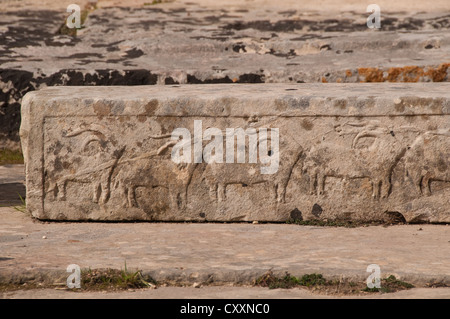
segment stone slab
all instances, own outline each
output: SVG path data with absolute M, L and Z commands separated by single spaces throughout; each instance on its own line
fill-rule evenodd
M 304 288 L 280 289 L 270 289 L 258 287 L 238 286 L 208 286 L 199 288 L 189 287 L 173 287 L 169 286 L 156 289 L 151 289 L 135 290 L 123 292 L 75 292 L 68 290 L 45 289 L 33 290 L 19 290 L 0 293 L 0 297 L 4 299 L 187 299 L 267 299 L 371 299 L 450 299 L 450 288 L 415 288 L 387 294 L 383 294 L 356 296 L 345 295 L 341 296 L 315 294 Z
M 370 221 L 394 218 L 411 222 L 450 222 L 450 93 L 446 84 L 345 84 L 181 85 L 161 87 L 53 87 L 29 93 L 23 98 L 21 136 L 26 165 L 27 207 L 35 218 L 50 220 L 104 220 L 195 221 L 285 221 L 291 219 L 314 219 Z M 226 129 L 254 129 L 259 142 L 257 162 L 229 163 L 204 163 L 174 163 L 172 154 L 179 142 L 171 139 L 174 129 L 184 128 L 194 137 L 195 121 L 201 121 L 203 138 L 193 137 L 190 145 L 194 154 L 199 141 L 204 153 L 215 142 L 226 150 L 226 137 L 221 145 L 217 134 L 210 140 L 205 140 L 206 128 L 225 135 Z M 245 147 L 247 155 L 255 148 L 250 138 Z M 262 173 L 266 167 L 277 167 L 270 174 Z M 269 145 L 267 157 L 261 146 L 265 144 Z M 269 130 L 266 141 L 263 137 L 264 129 Z M 276 150 L 275 139 L 279 145 L 279 154 Z

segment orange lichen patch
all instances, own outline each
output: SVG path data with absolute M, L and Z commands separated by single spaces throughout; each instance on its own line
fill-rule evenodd
M 339 78 L 335 81 L 338 83 L 342 83 L 342 78 Z
M 388 72 L 388 76 L 387 80 L 390 82 L 398 82 L 399 78 L 402 73 L 402 68 L 398 67 L 391 67 Z
M 351 71 L 352 70 L 347 70 L 346 69 L 345 74 L 347 77 L 351 77 L 353 75 Z
M 393 82 L 417 82 L 422 81 L 424 77 L 427 77 L 434 82 L 442 82 L 448 80 L 448 71 L 450 68 L 450 63 L 443 63 L 436 68 L 432 67 L 425 68 L 418 66 L 390 67 L 386 72 L 388 76 L 385 76 L 383 70 L 378 68 L 359 68 L 358 73 L 361 77 L 359 82 L 382 82 L 386 81 Z M 346 76 L 348 71 L 347 69 Z
M 358 68 L 358 74 L 365 77 L 363 82 L 383 82 L 384 80 L 383 75 L 383 71 L 377 68 Z
M 447 69 L 450 68 L 450 63 L 444 63 L 435 68 L 429 67 L 425 73 L 425 75 L 430 77 L 431 78 L 433 82 L 440 82 L 444 81 L 447 76 Z
M 233 78 L 232 80 L 235 84 L 239 79 L 238 78 Z
M 418 82 L 420 78 L 424 75 L 424 71 L 422 67 L 414 66 L 407 66 L 403 67 L 397 67 L 389 68 L 388 72 L 387 81 L 392 82 Z
M 322 77 L 321 80 L 322 83 L 328 83 L 328 82 L 325 77 Z

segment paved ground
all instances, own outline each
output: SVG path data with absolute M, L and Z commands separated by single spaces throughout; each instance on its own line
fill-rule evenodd
M 305 289 L 294 288 L 292 289 L 271 289 L 256 287 L 240 287 L 221 286 L 217 287 L 203 287 L 199 288 L 185 287 L 161 287 L 157 289 L 148 289 L 135 291 L 117 292 L 86 292 L 82 293 L 51 289 L 13 291 L 4 293 L 0 293 L 0 298 L 11 299 L 115 299 L 183 299 L 187 298 L 194 299 L 327 299 L 331 298 L 336 299 L 348 298 L 381 299 L 450 299 L 450 288 L 416 288 L 393 293 L 379 295 L 353 296 L 331 296 L 314 294 Z
M 288 270 L 295 275 L 314 272 L 319 272 L 325 275 L 341 275 L 366 279 L 366 267 L 370 264 L 379 264 L 384 274 L 394 274 L 410 282 L 425 283 L 431 280 L 450 281 L 450 226 L 427 225 L 421 226 L 415 225 L 388 227 L 377 226 L 354 228 L 329 228 L 280 224 L 156 223 L 47 223 L 32 221 L 27 215 L 10 208 L 2 208 L 0 212 L 1 252 L 2 260 L 0 266 L 2 276 L 39 272 L 44 273 L 64 271 L 69 264 L 77 264 L 84 268 L 124 268 L 125 260 L 129 268 L 138 268 L 151 275 L 157 280 L 168 280 L 180 282 L 229 282 L 246 283 L 270 269 L 280 272 Z
M 369 264 L 375 263 L 380 265 L 383 277 L 392 274 L 419 287 L 438 282 L 450 284 L 450 236 L 449 225 L 411 225 L 384 227 L 378 226 L 355 228 L 329 228 L 280 224 L 219 224 L 159 223 L 45 223 L 33 220 L 25 214 L 12 208 L 0 208 L 0 282 L 7 283 L 30 282 L 61 286 L 67 277 L 66 268 L 69 264 L 77 264 L 82 268 L 109 268 L 123 269 L 126 261 L 128 269 L 139 269 L 160 281 L 189 285 L 200 283 L 219 285 L 238 284 L 247 284 L 270 269 L 279 274 L 288 271 L 294 275 L 317 272 L 329 278 L 341 277 L 364 281 L 367 276 L 366 269 Z M 227 296 L 227 291 L 245 296 L 278 296 L 272 293 L 253 288 L 223 290 L 214 290 L 220 296 Z M 435 294 L 450 297 L 450 289 L 438 290 L 419 291 L 419 295 Z M 14 293 L 6 296 L 33 296 L 33 291 Z M 136 296 L 159 296 L 154 292 L 138 292 Z M 70 296 L 56 291 L 48 291 L 47 296 Z M 174 296 L 180 296 L 189 290 L 173 290 Z M 298 297 L 309 296 L 310 292 L 298 291 Z M 171 290 L 159 290 L 164 296 L 171 294 Z M 283 292 L 282 296 L 289 296 L 295 292 Z M 200 291 L 198 297 L 205 293 L 210 294 L 208 287 L 206 292 Z M 43 296 L 40 292 L 36 292 L 36 297 Z M 99 295 L 94 293 L 85 296 Z

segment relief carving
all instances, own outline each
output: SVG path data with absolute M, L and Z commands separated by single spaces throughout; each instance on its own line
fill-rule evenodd
M 176 164 L 168 156 L 138 156 L 140 157 L 124 160 L 118 163 L 116 172 L 113 177 L 115 188 L 120 190 L 124 200 L 123 207 L 139 207 L 136 198 L 136 188 L 141 187 L 151 188 L 162 187 L 167 188 L 171 196 L 170 201 L 173 209 L 182 209 L 186 208 L 187 200 L 187 189 L 192 177 L 193 172 L 197 164 Z
M 93 147 L 95 154 L 90 159 L 90 165 L 79 170 L 73 173 L 62 175 L 57 174 L 51 182 L 46 192 L 53 195 L 56 200 L 66 201 L 66 190 L 68 182 L 85 183 L 92 184 L 92 202 L 103 204 L 108 201 L 110 194 L 110 183 L 111 175 L 119 160 L 124 153 L 125 147 L 118 149 L 114 149 L 111 153 L 106 146 L 110 142 L 109 138 L 101 131 L 105 131 L 105 127 L 94 124 L 87 128 L 78 128 L 73 131 L 69 131 L 63 138 L 70 138 L 82 136 L 80 143 L 82 151 L 86 152 L 88 147 Z
M 318 145 L 314 145 L 309 151 L 306 157 L 304 165 L 304 172 L 309 174 L 310 178 L 310 194 L 324 195 L 326 177 L 336 177 L 345 180 L 367 178 L 370 180 L 372 188 L 372 197 L 376 199 L 388 197 L 391 187 L 391 175 L 395 166 L 403 156 L 406 150 L 406 146 L 402 146 L 387 127 L 380 126 L 378 121 L 373 121 L 354 124 L 350 123 L 335 127 L 339 135 L 347 135 L 351 134 L 355 135 L 350 146 L 345 146 L 334 143 L 323 142 Z M 366 137 L 374 138 L 373 142 L 368 146 L 358 148 L 358 142 Z M 346 126 L 351 126 L 350 130 Z
M 210 189 L 210 197 L 219 202 L 226 201 L 226 185 L 239 184 L 250 187 L 257 184 L 263 183 L 270 188 L 273 194 L 274 203 L 285 203 L 285 198 L 286 190 L 293 168 L 299 161 L 304 149 L 293 139 L 289 136 L 283 137 L 280 136 L 280 154 L 282 154 L 277 172 L 274 174 L 260 174 L 262 163 L 253 164 L 251 163 L 239 163 L 235 164 L 229 163 L 212 163 L 207 165 L 204 174 L 204 178 Z M 248 148 L 245 153 L 248 154 Z
M 166 189 L 163 199 L 171 211 L 181 213 L 200 207 L 223 203 L 220 208 L 239 204 L 239 198 L 228 198 L 227 189 L 230 185 L 243 185 L 241 192 L 257 192 L 262 189 L 266 194 L 256 194 L 255 203 L 263 199 L 278 210 L 311 201 L 311 205 L 316 205 L 320 200 L 337 194 L 327 194 L 325 184 L 340 181 L 344 196 L 370 196 L 374 199 L 373 203 L 388 203 L 394 188 L 398 194 L 403 194 L 407 187 L 413 187 L 419 195 L 431 196 L 431 182 L 450 183 L 450 131 L 446 129 L 424 130 L 411 125 L 392 126 L 378 120 L 321 122 L 320 133 L 305 138 L 300 134 L 294 137 L 286 130 L 281 130 L 279 136 L 279 148 L 280 154 L 278 170 L 275 174 L 261 174 L 262 161 L 237 163 L 175 163 L 170 155 L 176 141 L 171 140 L 171 134 L 165 133 L 159 128 L 149 131 L 143 123 L 141 129 L 134 127 L 121 136 L 111 131 L 105 123 L 77 124 L 51 134 L 59 134 L 60 145 L 53 145 L 47 149 L 47 159 L 53 168 L 46 169 L 46 200 L 50 203 L 69 201 L 76 205 L 78 198 L 67 189 L 70 182 L 72 191 L 79 185 L 87 185 L 91 202 L 106 209 L 123 209 L 146 210 L 137 196 L 137 189 L 143 189 L 150 202 L 156 188 Z M 290 127 L 302 122 L 295 118 L 277 119 L 276 125 Z M 345 185 L 360 180 L 368 181 L 364 189 Z M 78 155 L 68 164 L 62 159 L 71 152 Z M 249 155 L 249 145 L 245 145 L 245 153 Z M 317 118 L 309 123 L 318 126 Z M 401 169 L 403 175 L 393 173 Z M 201 194 L 202 187 L 208 191 Z M 142 136 L 135 133 L 142 130 Z M 272 144 L 267 137 L 267 145 Z
M 410 178 L 417 191 L 418 195 L 431 195 L 430 182 L 433 181 L 450 182 L 450 130 L 440 130 L 436 131 L 429 131 L 422 134 L 417 137 L 408 149 L 405 158 L 405 164 L 406 176 Z

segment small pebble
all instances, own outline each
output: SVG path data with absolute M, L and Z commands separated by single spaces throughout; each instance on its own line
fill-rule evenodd
M 253 224 L 258 224 L 258 221 L 253 221 Z
M 41 238 L 46 239 L 47 239 L 47 236 L 44 236 Z
M 199 288 L 202 286 L 198 283 L 194 283 L 193 286 L 193 288 Z

